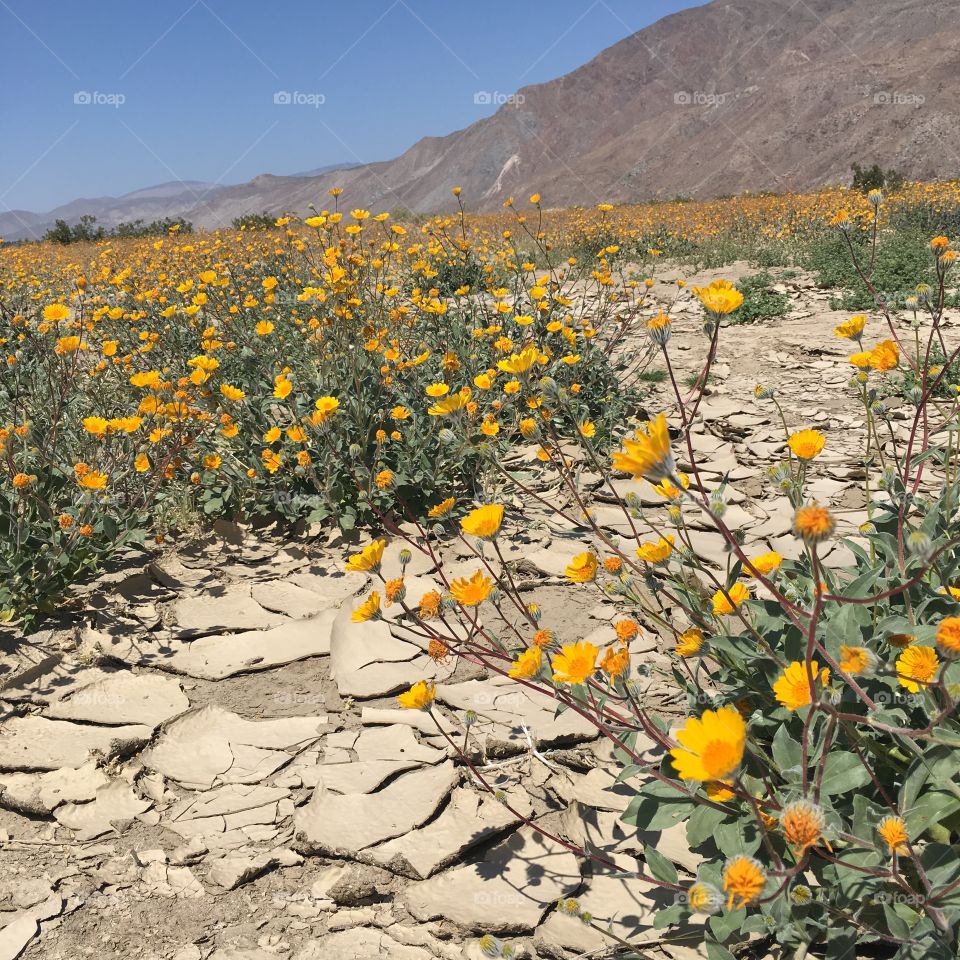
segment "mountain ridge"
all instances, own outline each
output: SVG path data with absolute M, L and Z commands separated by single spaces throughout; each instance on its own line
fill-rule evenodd
M 217 187 L 192 200 L 187 191 L 169 199 L 174 212 L 141 216 L 181 215 L 204 227 L 228 226 L 234 216 L 256 212 L 307 214 L 310 203 L 324 207 L 330 187 L 343 187 L 341 205 L 426 212 L 443 212 L 455 205 L 449 190 L 459 185 L 470 209 L 495 209 L 510 196 L 541 192 L 552 206 L 647 200 L 677 196 L 703 197 L 754 190 L 804 190 L 847 180 L 852 161 L 893 167 L 914 180 L 960 175 L 960 115 L 950 87 L 960 71 L 960 21 L 949 5 L 935 0 L 717 0 L 674 13 L 610 46 L 581 67 L 555 80 L 523 87 L 492 115 L 443 136 L 424 136 L 394 159 L 284 177 L 264 174 L 245 184 Z M 25 220 L 42 216 L 18 212 Z

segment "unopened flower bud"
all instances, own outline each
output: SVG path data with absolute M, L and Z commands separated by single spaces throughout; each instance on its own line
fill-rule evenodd
M 502 957 L 503 943 L 497 938 L 489 934 L 480 938 L 478 944 L 481 954 L 485 957 L 495 960 Z
M 796 884 L 791 890 L 790 897 L 793 902 L 798 905 L 803 905 L 809 903 L 812 899 L 812 892 L 810 888 L 802 884 Z
M 906 539 L 907 546 L 910 552 L 922 558 L 928 556 L 932 545 L 931 537 L 923 530 L 910 531 Z

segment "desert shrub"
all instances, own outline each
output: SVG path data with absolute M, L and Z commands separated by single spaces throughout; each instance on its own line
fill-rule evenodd
M 53 227 L 44 234 L 43 241 L 64 245 L 80 242 L 87 242 L 100 240 L 107 236 L 107 232 L 103 226 L 96 226 L 97 218 L 89 213 L 80 217 L 77 223 L 71 226 L 65 219 L 57 219 Z
M 438 291 L 441 296 L 453 296 L 458 289 L 465 288 L 472 290 L 481 289 L 485 284 L 487 277 L 483 264 L 474 256 L 468 254 L 461 256 L 453 257 L 440 263 L 432 280 L 433 285 Z
M 233 218 L 232 225 L 233 229 L 251 231 L 272 229 L 276 226 L 277 216 L 266 212 L 260 213 L 249 213 Z
M 875 262 L 869 278 L 875 289 L 886 302 L 901 308 L 919 283 L 929 284 L 934 278 L 934 270 L 930 261 L 926 238 L 918 234 L 895 231 L 876 247 Z M 838 290 L 831 304 L 834 309 L 853 311 L 870 310 L 874 305 L 874 297 L 850 256 L 846 238 L 835 233 L 810 245 L 804 260 L 804 267 L 813 272 L 820 286 Z M 849 239 L 862 269 L 867 269 L 871 259 L 871 241 L 869 236 L 858 235 Z
M 113 237 L 120 238 L 159 236 L 180 232 L 188 234 L 193 232 L 193 226 L 191 222 L 181 217 L 172 218 L 168 217 L 148 222 L 141 219 L 134 221 L 120 223 L 109 230 L 102 226 L 97 226 L 97 217 L 87 214 L 80 217 L 77 223 L 72 226 L 64 219 L 57 219 L 54 226 L 43 236 L 43 241 L 65 245 L 82 242 L 94 242 Z
M 161 236 L 177 232 L 188 234 L 193 233 L 193 223 L 182 217 L 166 217 L 145 223 L 142 219 L 120 223 L 107 234 L 107 235 L 121 238 L 130 237 L 138 237 Z
M 789 314 L 791 303 L 789 296 L 773 289 L 777 281 L 769 274 L 764 272 L 742 278 L 737 285 L 738 290 L 744 295 L 744 302 L 735 315 L 735 323 L 749 323 L 779 318 Z
M 876 162 L 870 168 L 864 168 L 859 162 L 853 162 L 852 167 L 852 188 L 866 194 L 872 190 L 891 191 L 899 190 L 905 183 L 904 177 L 894 169 L 883 170 Z

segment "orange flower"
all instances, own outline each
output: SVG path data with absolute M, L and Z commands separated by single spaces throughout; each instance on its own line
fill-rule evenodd
M 822 451 L 825 444 L 825 438 L 819 431 L 806 429 L 791 434 L 788 440 L 788 445 L 795 456 L 804 461 L 812 460 Z
M 814 502 L 797 509 L 794 520 L 794 534 L 809 544 L 814 544 L 827 540 L 833 534 L 835 527 L 835 522 L 829 510 Z
M 632 474 L 636 480 L 645 477 L 655 482 L 670 478 L 675 472 L 675 466 L 670 444 L 669 432 L 666 417 L 661 413 L 653 420 L 648 422 L 646 430 L 638 430 L 633 440 L 624 440 L 624 451 L 614 453 L 612 459 L 613 467 L 617 470 Z
M 946 656 L 957 656 L 960 652 L 960 617 L 947 617 L 942 620 L 938 626 L 936 634 L 936 642 Z
M 492 504 L 479 507 L 473 510 L 459 522 L 464 533 L 486 540 L 491 540 L 497 535 L 503 519 L 504 507 L 498 504 Z
M 353 611 L 351 618 L 353 622 L 365 622 L 380 618 L 380 596 L 378 592 L 374 591 L 370 595 L 366 601 Z
M 886 340 L 875 347 L 870 353 L 870 367 L 881 372 L 886 372 L 893 369 L 898 365 L 899 359 L 899 350 L 895 342 L 891 340 Z
M 49 322 L 57 322 L 65 320 L 70 317 L 70 308 L 62 304 L 55 303 L 45 306 L 42 312 L 43 319 Z
M 757 573 L 765 577 L 779 568 L 783 561 L 783 556 L 779 553 L 775 551 L 771 551 L 751 559 L 750 563 Z
M 910 645 L 901 653 L 896 662 L 898 682 L 911 693 L 918 693 L 921 687 L 926 687 L 935 680 L 939 667 L 939 659 L 934 649 L 928 646 Z
M 707 287 L 703 288 L 695 287 L 693 291 L 707 311 L 716 317 L 725 316 L 736 311 L 742 304 L 744 300 L 743 294 L 735 288 L 733 284 L 725 280 L 716 280 Z
M 719 590 L 713 595 L 713 612 L 715 616 L 721 616 L 731 614 L 745 602 L 750 596 L 748 588 L 743 583 L 738 581 L 725 591 Z
M 814 683 L 826 684 L 829 680 L 830 672 L 828 668 L 820 669 L 817 661 L 811 661 L 809 674 L 805 664 L 795 661 L 786 668 L 773 686 L 773 692 L 778 702 L 789 711 L 794 711 L 811 704 L 815 693 L 811 688 L 811 676 Z
M 727 909 L 740 908 L 759 898 L 766 884 L 766 874 L 764 868 L 755 858 L 744 855 L 738 855 L 727 861 L 723 871 L 723 890 L 728 894 Z
M 866 647 L 858 646 L 840 645 L 840 652 L 841 658 L 838 665 L 841 671 L 849 675 L 870 675 L 875 671 L 878 661 L 876 655 Z
M 406 591 L 405 582 L 403 577 L 397 577 L 386 581 L 385 586 L 385 606 L 389 607 L 392 603 L 404 600 Z
M 441 594 L 436 591 L 428 591 L 421 599 L 419 605 L 419 614 L 422 619 L 430 619 L 436 616 L 439 611 L 442 600 Z
M 785 805 L 780 816 L 780 826 L 787 843 L 798 855 L 817 844 L 821 837 L 825 826 L 825 819 L 822 810 L 815 804 L 805 799 L 801 799 Z
M 673 546 L 675 541 L 673 536 L 668 535 L 665 537 L 660 537 L 658 541 L 653 543 L 643 543 L 636 550 L 636 554 L 640 560 L 653 565 L 657 565 L 666 562 L 673 552 Z
M 578 643 L 565 645 L 559 654 L 554 657 L 553 664 L 553 678 L 555 682 L 574 685 L 582 683 L 595 673 L 598 648 L 586 641 L 579 641 Z
M 878 833 L 885 844 L 890 854 L 904 854 L 908 852 L 908 834 L 904 820 L 896 816 L 886 816 L 878 825 Z
M 704 637 L 703 632 L 699 628 L 693 627 L 684 632 L 677 638 L 676 647 L 676 653 L 681 657 L 687 658 L 693 656 L 699 652 L 703 645 L 704 641 Z
M 469 578 L 460 578 L 453 581 L 450 586 L 450 593 L 461 605 L 469 607 L 477 606 L 487 599 L 493 586 L 492 580 L 483 574 L 482 570 L 478 570 Z
M 734 705 L 726 705 L 715 711 L 706 709 L 701 717 L 689 717 L 683 728 L 677 732 L 676 739 L 681 746 L 670 750 L 674 767 L 680 779 L 704 782 L 721 780 L 729 776 L 739 767 L 742 760 L 746 742 L 746 722 Z
M 454 498 L 450 497 L 433 507 L 428 512 L 428 516 L 433 519 L 441 518 L 447 514 L 452 509 L 456 502 Z
M 431 639 L 428 645 L 427 653 L 435 662 L 443 662 L 449 655 L 449 649 L 445 643 L 437 639 Z
M 377 539 L 367 546 L 358 554 L 352 555 L 345 566 L 349 571 L 360 572 L 376 571 L 380 565 L 387 540 Z
M 617 647 L 608 647 L 601 658 L 600 666 L 612 681 L 626 672 L 629 666 L 629 647 L 624 643 Z
M 540 669 L 542 661 L 542 653 L 540 649 L 536 647 L 532 647 L 522 652 L 512 664 L 508 672 L 509 677 L 521 679 L 527 679 L 536 676 Z
M 554 640 L 554 636 L 553 631 L 546 629 L 538 629 L 534 634 L 532 638 L 532 642 L 534 646 L 541 649 L 551 645 Z
M 565 570 L 566 577 L 575 583 L 588 583 L 595 579 L 598 566 L 598 558 L 590 551 L 574 556 Z
M 108 480 L 107 474 L 96 470 L 89 470 L 77 479 L 80 486 L 86 489 L 95 490 L 103 489 L 106 487 Z
M 436 694 L 436 685 L 432 683 L 428 684 L 424 681 L 420 681 L 415 684 L 405 693 L 399 695 L 397 699 L 401 707 L 408 709 L 428 710 L 432 704 Z

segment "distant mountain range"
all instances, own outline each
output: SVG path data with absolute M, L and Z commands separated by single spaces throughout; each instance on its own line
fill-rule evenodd
M 76 201 L 44 214 L 16 211 L 0 214 L 0 237 L 40 236 L 58 216 L 71 222 L 90 212 L 107 227 L 124 220 L 183 216 L 202 227 L 226 226 L 239 214 L 259 212 L 306 214 L 309 204 L 328 205 L 326 190 L 335 185 L 345 188 L 340 205 L 420 212 L 442 211 L 452 207 L 451 187 L 460 185 L 468 208 L 494 209 L 513 193 L 523 199 L 537 190 L 549 206 L 635 201 L 681 195 L 700 197 L 754 190 L 795 190 L 848 181 L 852 161 L 892 167 L 914 180 L 960 176 L 960 19 L 956 0 L 718 0 L 668 17 L 610 47 L 581 68 L 551 82 L 523 88 L 501 105 L 495 114 L 447 136 L 424 138 L 393 161 L 315 169 L 296 176 L 263 175 L 240 185 L 164 184 L 120 197 Z

